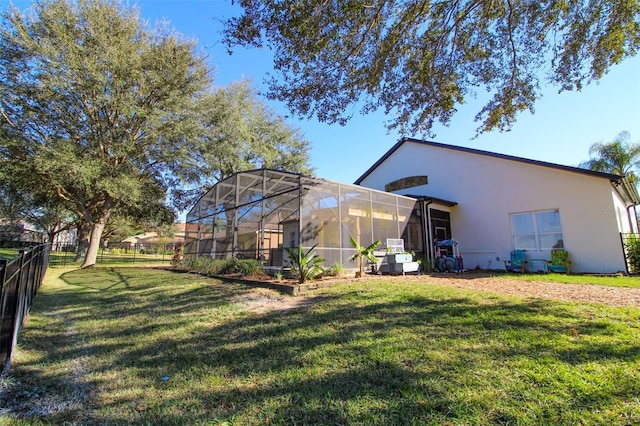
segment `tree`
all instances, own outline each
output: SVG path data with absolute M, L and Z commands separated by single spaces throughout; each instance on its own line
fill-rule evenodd
M 580 167 L 586 168 L 597 171 L 616 174 L 627 177 L 633 184 L 637 185 L 638 181 L 638 177 L 636 174 L 640 166 L 640 144 L 630 142 L 630 134 L 626 131 L 622 131 L 611 143 L 598 142 L 591 145 L 589 151 L 590 159 L 580 164 Z
M 640 163 L 640 143 L 630 143 L 630 135 L 628 131 L 623 131 L 610 143 L 597 142 L 591 145 L 589 152 L 591 159 L 580 164 L 580 167 L 586 168 L 597 171 L 615 174 L 623 176 L 620 189 L 615 190 L 623 192 L 625 198 L 628 198 L 630 205 L 627 207 L 634 209 L 633 219 L 629 214 L 629 222 L 631 229 L 638 229 L 638 215 L 636 210 L 636 206 L 640 199 L 638 192 L 638 187 L 639 181 L 637 173 Z
M 15 163 L 3 161 L 2 143 L 0 143 L 0 190 L 0 217 L 14 222 L 23 221 L 34 225 L 47 234 L 49 243 L 53 244 L 57 234 L 72 228 L 77 220 L 77 216 L 67 209 L 64 203 L 56 199 L 55 195 L 50 189 L 40 186 L 37 177 L 27 173 Z M 1 138 L 11 137 L 4 134 Z
M 137 10 L 124 8 L 117 1 L 101 0 L 49 0 L 35 3 L 32 16 L 24 16 L 14 7 L 7 10 L 0 36 L 0 170 L 26 193 L 48 195 L 47 203 L 57 203 L 77 216 L 78 236 L 85 267 L 93 265 L 104 230 L 110 235 L 109 223 L 162 226 L 174 212 L 165 203 L 181 210 L 193 200 L 184 196 L 240 170 L 258 167 L 284 168 L 294 171 L 308 171 L 308 144 L 297 129 L 292 128 L 259 101 L 248 81 L 214 90 L 205 58 L 196 49 L 195 41 L 186 40 L 169 30 L 166 23 L 151 30 L 141 23 Z
M 176 215 L 173 209 L 166 204 L 166 196 L 167 190 L 158 180 L 150 180 L 143 187 L 143 191 L 138 201 L 134 205 L 121 204 L 115 209 L 106 226 L 103 235 L 103 244 L 106 244 L 106 239 L 120 241 L 128 237 L 148 231 L 164 232 L 170 229 L 173 236 L 174 224 L 176 219 Z
M 372 262 L 376 263 L 378 258 L 374 255 L 374 251 L 382 242 L 378 240 L 366 247 L 360 246 L 356 240 L 350 235 L 350 242 L 357 252 L 348 258 L 352 261 L 358 259 L 359 271 L 355 276 L 359 278 L 362 277 L 365 258 Z
M 176 198 L 180 200 L 182 209 L 192 205 L 197 197 L 216 183 L 238 172 L 259 168 L 267 168 L 297 173 L 311 174 L 312 170 L 309 165 L 309 143 L 304 137 L 299 129 L 288 124 L 270 108 L 259 99 L 256 90 L 249 80 L 242 80 L 213 90 L 201 99 L 201 121 L 204 127 L 202 137 L 191 147 L 191 169 L 184 172 L 202 177 L 197 186 L 189 188 L 175 187 Z
M 138 201 L 150 179 L 159 179 L 168 187 L 190 177 L 184 174 L 182 166 L 190 162 L 188 139 L 202 133 L 195 112 L 198 99 L 211 83 L 204 57 L 196 51 L 195 42 L 183 40 L 163 26 L 150 30 L 143 26 L 135 9 L 123 9 L 119 3 L 106 0 L 47 0 L 34 3 L 32 16 L 24 16 L 12 6 L 5 14 L 5 23 L 0 30 L 0 112 L 3 131 L 12 136 L 2 139 L 0 161 L 36 178 L 39 188 L 46 188 L 91 227 L 90 245 L 82 267 L 94 265 L 103 230 L 111 214 L 121 204 L 133 205 Z
M 591 0 L 587 1 L 467 0 L 446 1 L 414 0 L 395 1 L 391 0 L 349 1 L 239 0 L 244 14 L 227 21 L 224 32 L 225 41 L 230 50 L 236 45 L 258 47 L 266 44 L 274 54 L 275 75 L 270 82 L 269 97 L 286 102 L 292 111 L 306 117 L 317 116 L 320 121 L 344 124 L 349 118 L 347 106 L 361 103 L 363 114 L 381 108 L 388 114 L 396 114 L 387 126 L 406 132 L 429 133 L 436 121 L 448 125 L 458 106 L 485 89 L 492 96 L 475 117 L 480 123 L 477 132 L 510 129 L 518 113 L 527 110 L 533 112 L 534 103 L 540 95 L 540 73 L 547 71 L 546 81 L 564 90 L 580 90 L 584 84 L 599 80 L 612 66 L 637 53 L 640 46 L 640 1 Z
M 249 80 L 243 80 L 217 90 L 211 96 L 211 107 L 203 109 L 210 115 L 207 121 L 209 143 L 200 145 L 210 149 L 204 154 L 210 157 L 206 163 L 212 165 L 215 169 L 212 174 L 216 176 L 217 182 L 240 171 L 256 168 L 268 168 L 308 174 L 312 172 L 308 166 L 309 156 L 309 142 L 305 140 L 298 129 L 290 126 L 270 108 L 259 100 L 255 89 Z
M 42 232 L 46 233 L 48 242 L 52 245 L 55 241 L 57 235 L 62 232 L 70 230 L 76 223 L 77 217 L 61 204 L 56 202 L 53 197 L 44 197 L 40 194 L 33 195 L 25 191 L 17 191 L 10 185 L 4 185 L 0 179 L 0 218 L 7 219 L 11 221 L 19 221 L 23 220 L 30 224 L 35 226 Z

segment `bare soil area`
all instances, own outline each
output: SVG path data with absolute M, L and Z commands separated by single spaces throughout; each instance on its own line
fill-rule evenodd
M 640 307 L 640 288 L 608 287 L 607 286 L 554 283 L 545 282 L 541 280 L 529 282 L 497 276 L 491 276 L 487 274 L 472 274 L 467 276 L 463 274 L 459 276 L 439 275 L 434 275 L 411 277 L 415 279 L 422 280 L 435 284 L 518 296 L 560 300 L 601 303 L 616 306 L 633 306 Z
M 419 282 L 474 290 L 500 294 L 547 299 L 608 304 L 612 306 L 631 306 L 640 307 L 640 288 L 609 287 L 594 285 L 565 284 L 544 282 L 542 275 L 539 281 L 528 282 L 503 276 L 497 276 L 484 272 L 469 272 L 462 274 L 447 274 L 392 276 L 367 276 L 360 279 L 347 278 L 319 281 L 310 285 L 320 287 L 346 281 L 371 280 L 390 280 Z M 285 296 L 276 290 L 263 288 L 256 288 L 250 292 L 238 297 L 233 302 L 244 305 L 247 310 L 262 312 L 305 307 L 313 303 L 317 297 L 307 291 L 303 295 L 296 297 Z M 284 285 L 288 284 L 295 285 L 295 281 L 287 282 L 279 281 Z

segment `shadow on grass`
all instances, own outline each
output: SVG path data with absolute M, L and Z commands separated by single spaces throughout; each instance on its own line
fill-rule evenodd
M 428 288 L 405 293 L 397 286 L 381 288 L 352 285 L 332 289 L 315 302 L 296 309 L 256 312 L 232 310 L 230 300 L 251 291 L 250 287 L 151 270 L 141 275 L 137 269 L 114 268 L 92 275 L 84 271 L 66 272 L 62 278 L 77 291 L 42 293 L 36 301 L 35 323 L 23 335 L 23 349 L 41 354 L 34 359 L 20 362 L 15 373 L 21 383 L 62 393 L 69 382 L 81 383 L 88 396 L 65 394 L 85 406 L 72 410 L 72 405 L 36 415 L 15 410 L 25 417 L 38 416 L 49 422 L 172 424 L 219 422 L 291 424 L 381 424 L 569 422 L 572 417 L 615 405 L 638 394 L 638 383 L 630 380 L 616 380 L 615 394 L 602 389 L 586 389 L 574 398 L 566 398 L 578 384 L 585 365 L 603 363 L 602 377 L 625 379 L 617 369 L 606 370 L 607 364 L 637 366 L 640 360 L 640 348 L 632 342 L 623 343 L 628 325 L 584 314 L 572 305 L 539 300 L 518 302 L 460 297 L 456 291 L 430 295 Z M 84 356 L 95 358 L 89 371 L 70 378 L 70 371 L 42 368 L 49 363 L 71 363 Z M 87 334 L 73 338 L 69 331 L 89 321 L 104 321 L 104 327 L 87 328 Z M 100 402 L 111 392 L 126 395 L 107 404 Z M 542 386 L 536 370 L 555 385 Z M 536 407 L 523 410 L 523 400 Z

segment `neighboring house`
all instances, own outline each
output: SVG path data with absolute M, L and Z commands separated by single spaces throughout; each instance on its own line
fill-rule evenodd
M 164 243 L 166 249 L 170 249 L 172 250 L 176 247 L 181 247 L 184 243 L 185 229 L 186 223 L 175 223 L 175 230 L 174 234 L 169 241 L 160 238 L 157 233 L 153 231 L 140 234 L 129 237 L 121 241 L 126 249 L 141 249 L 150 248 L 155 245 Z
M 126 249 L 141 248 L 149 247 L 157 243 L 158 238 L 158 234 L 155 232 L 143 232 L 145 233 L 135 235 L 127 238 L 121 241 Z
M 67 247 L 72 247 L 76 245 L 77 241 L 77 230 L 75 227 L 70 229 L 58 232 L 55 234 L 54 239 L 52 243 L 52 249 L 56 251 L 62 250 Z
M 627 270 L 620 233 L 638 232 L 635 205 L 640 204 L 636 189 L 622 176 L 449 145 L 405 138 L 397 143 L 355 182 L 360 186 L 411 196 L 419 200 L 415 212 L 403 236 L 407 248 L 433 259 L 435 240 L 452 238 L 458 241 L 465 268 L 500 269 L 513 249 L 525 249 L 531 270 L 542 269 L 543 262 L 537 263 L 536 259 L 549 259 L 551 249 L 562 246 L 570 253 L 571 271 L 609 273 Z
M 25 221 L 19 220 L 14 221 L 7 219 L 0 218 L 0 241 L 7 242 L 11 241 L 16 242 L 41 243 L 46 241 L 46 234 L 35 226 Z

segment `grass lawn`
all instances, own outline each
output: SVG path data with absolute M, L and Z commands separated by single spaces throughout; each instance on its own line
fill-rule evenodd
M 0 258 L 4 258 L 9 260 L 19 255 L 19 249 L 7 248 L 0 248 Z
M 341 284 L 295 298 L 197 276 L 143 268 L 98 268 L 90 270 L 50 269 L 26 324 L 8 377 L 0 388 L 0 424 L 105 424 L 202 425 L 206 424 L 435 425 L 538 424 L 559 425 L 640 425 L 640 307 L 626 308 L 511 297 L 397 280 L 366 280 Z
M 551 273 L 549 274 L 523 274 L 519 275 L 511 274 L 504 274 L 511 278 L 515 278 L 527 281 L 544 281 L 546 282 L 589 285 L 597 285 L 615 287 L 619 287 L 640 288 L 640 275 L 634 275 L 627 276 L 619 275 L 601 275 L 579 274 L 568 274 Z

